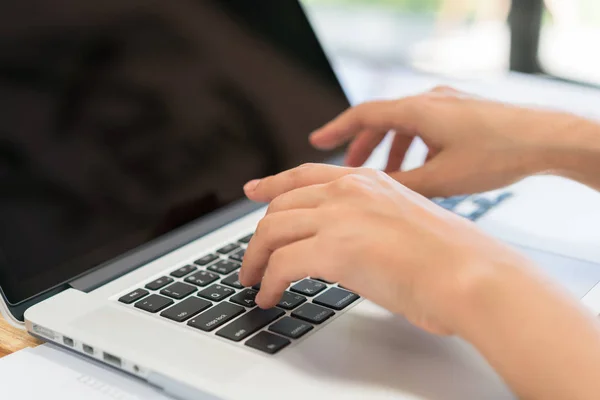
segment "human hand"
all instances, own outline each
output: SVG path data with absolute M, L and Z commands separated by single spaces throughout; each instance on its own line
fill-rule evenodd
M 404 185 L 428 197 L 442 197 L 486 191 L 508 185 L 531 175 L 549 172 L 558 169 L 567 151 L 580 145 L 577 136 L 580 127 L 588 122 L 570 114 L 522 108 L 480 99 L 444 86 L 427 93 L 398 100 L 366 103 L 350 109 L 333 121 L 311 135 L 311 143 L 319 149 L 331 149 L 351 140 L 346 157 L 346 165 L 353 167 L 362 166 L 376 147 L 390 130 L 396 131 L 385 171 Z M 403 173 L 400 169 L 409 146 L 415 137 L 420 137 L 428 147 L 429 151 L 424 167 Z
M 511 268 L 496 268 L 501 265 L 523 265 L 523 260 L 505 246 L 482 234 L 474 224 L 442 209 L 425 198 L 411 191 L 385 174 L 374 170 L 345 168 L 323 165 L 306 165 L 262 180 L 248 183 L 245 188 L 247 196 L 254 201 L 270 203 L 267 213 L 258 226 L 245 254 L 239 280 L 243 285 L 250 286 L 263 281 L 256 301 L 263 309 L 275 306 L 291 282 L 310 276 L 336 282 L 395 313 L 404 315 L 415 325 L 437 334 L 452 334 L 460 331 L 458 315 L 479 283 L 489 277 L 506 272 Z

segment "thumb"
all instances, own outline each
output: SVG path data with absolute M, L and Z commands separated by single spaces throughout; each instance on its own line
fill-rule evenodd
M 449 176 L 451 174 L 445 164 L 443 154 L 441 154 L 427 162 L 421 167 L 407 171 L 401 171 L 389 174 L 391 177 L 403 185 L 427 198 L 444 197 L 449 197 L 462 194 L 460 185 L 457 184 L 455 177 Z

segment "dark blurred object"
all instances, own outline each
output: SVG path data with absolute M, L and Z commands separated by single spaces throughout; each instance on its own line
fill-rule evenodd
M 538 58 L 544 5 L 543 0 L 513 0 L 509 17 L 509 23 L 511 31 L 511 42 L 510 69 L 519 72 L 533 74 L 542 72 Z

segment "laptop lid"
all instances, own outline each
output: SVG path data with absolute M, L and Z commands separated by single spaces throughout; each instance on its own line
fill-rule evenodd
M 73 279 L 107 267 L 127 255 L 139 255 L 105 277 L 116 277 L 194 239 L 250 210 L 243 200 L 242 186 L 247 180 L 272 174 L 306 162 L 323 162 L 335 154 L 315 151 L 307 141 L 308 134 L 349 106 L 345 96 L 301 8 L 297 1 L 265 0 L 250 2 L 246 0 L 24 0 L 0 5 L 0 293 L 13 316 L 21 321 L 25 308 L 67 287 Z

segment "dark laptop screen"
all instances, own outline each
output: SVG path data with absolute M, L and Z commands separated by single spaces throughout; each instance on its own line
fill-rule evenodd
M 2 2 L 0 15 L 0 286 L 8 300 L 14 304 L 243 197 L 242 186 L 249 179 L 272 174 L 308 161 L 322 161 L 331 156 L 310 148 L 306 136 L 349 105 L 298 3 L 290 0 L 24 0 Z

